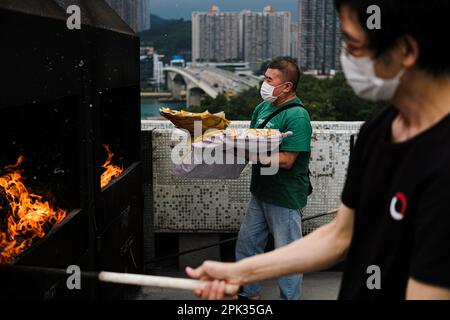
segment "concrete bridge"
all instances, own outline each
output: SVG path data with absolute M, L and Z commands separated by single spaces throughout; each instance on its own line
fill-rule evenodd
M 181 100 L 185 94 L 186 98 L 186 107 L 200 105 L 202 98 L 207 95 L 215 99 L 219 94 L 223 94 L 227 97 L 232 97 L 240 93 L 253 87 L 259 87 L 260 81 L 256 76 L 241 76 L 229 71 L 212 67 L 189 67 L 183 68 L 170 66 L 163 69 L 166 74 L 167 89 L 172 92 L 173 97 Z

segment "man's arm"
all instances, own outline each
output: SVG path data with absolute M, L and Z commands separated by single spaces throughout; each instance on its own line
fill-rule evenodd
M 418 281 L 412 278 L 410 278 L 408 282 L 407 288 L 406 299 L 409 300 L 450 300 L 450 289 L 439 287 L 421 282 Z
M 265 254 L 245 259 L 237 263 L 235 267 L 239 274 L 241 274 L 241 281 L 245 284 L 268 279 L 277 278 L 281 276 L 296 273 L 306 273 L 318 271 L 328 268 L 345 259 L 352 237 L 353 232 L 354 210 L 342 205 L 341 205 L 336 218 L 328 224 L 323 226 L 312 233 L 286 246 Z
M 312 233 L 286 246 L 267 253 L 244 259 L 236 263 L 225 263 L 209 261 L 204 262 L 198 269 L 187 268 L 186 271 L 190 277 L 205 280 L 222 280 L 228 283 L 242 285 L 295 273 L 304 273 L 322 270 L 330 267 L 343 260 L 346 256 L 353 234 L 354 210 L 341 205 L 336 218 L 330 223 L 321 227 Z M 197 290 L 196 294 L 205 298 L 222 299 L 224 295 L 224 283 L 215 281 L 213 285 L 209 285 L 203 290 Z
M 296 160 L 299 155 L 299 152 L 281 152 L 279 153 L 273 154 L 269 156 L 267 155 L 262 155 L 252 154 L 249 156 L 249 160 L 255 163 L 259 163 L 264 166 L 277 166 L 283 169 L 288 169 L 288 170 L 292 168 Z

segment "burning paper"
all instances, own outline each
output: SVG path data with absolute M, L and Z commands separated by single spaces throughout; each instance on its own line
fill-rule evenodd
M 44 201 L 42 196 L 37 195 L 30 193 L 24 182 L 22 172 L 19 168 L 24 159 L 21 155 L 16 164 L 5 167 L 6 174 L 0 177 L 0 264 L 11 263 L 15 257 L 30 246 L 35 239 L 43 238 L 53 225 L 60 223 L 67 215 L 66 211 L 58 208 L 54 208 L 48 201 Z M 1 218 L 5 212 L 5 219 Z
M 102 166 L 105 170 L 101 176 L 101 188 L 105 187 L 110 183 L 112 179 L 117 177 L 121 175 L 123 171 L 123 168 L 111 163 L 112 159 L 114 155 L 110 150 L 108 145 L 103 145 L 108 154 L 108 157 L 106 161 Z

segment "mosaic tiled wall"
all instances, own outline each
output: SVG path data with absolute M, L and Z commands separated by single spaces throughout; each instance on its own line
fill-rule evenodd
M 327 121 L 315 122 L 313 120 L 312 125 L 315 130 L 349 130 L 351 131 L 359 129 L 363 122 L 325 122 Z M 172 123 L 166 120 L 141 120 L 141 130 L 162 129 L 174 129 L 175 127 Z M 229 128 L 247 128 L 249 125 L 249 121 L 233 121 Z
M 239 180 L 208 180 L 188 179 L 170 176 L 170 171 L 173 166 L 170 158 L 173 147 L 180 141 L 186 138 L 185 134 L 166 121 L 142 121 L 142 131 L 153 130 L 153 212 L 155 232 L 233 232 L 237 231 L 244 216 L 250 196 L 249 187 L 251 170 L 249 166 L 244 170 Z M 350 135 L 356 135 L 362 123 L 358 122 L 313 122 L 312 154 L 310 167 L 312 174 L 313 193 L 310 197 L 305 213 L 306 217 L 322 213 L 338 207 L 349 158 L 350 146 Z M 333 215 L 312 220 L 304 224 L 304 232 L 307 233 L 333 218 Z M 249 126 L 249 122 L 234 122 L 232 127 L 241 128 Z

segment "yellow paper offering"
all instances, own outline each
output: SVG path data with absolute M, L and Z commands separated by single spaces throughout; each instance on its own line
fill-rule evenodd
M 200 113 L 194 113 L 188 112 L 183 110 L 179 111 L 172 110 L 168 108 L 160 108 L 160 114 L 165 118 L 172 122 L 177 128 L 188 130 L 193 137 L 194 133 L 194 126 L 195 122 L 201 122 L 202 134 L 208 130 L 215 129 L 220 130 L 224 130 L 230 125 L 231 121 L 227 120 L 224 112 L 212 114 L 207 111 Z

